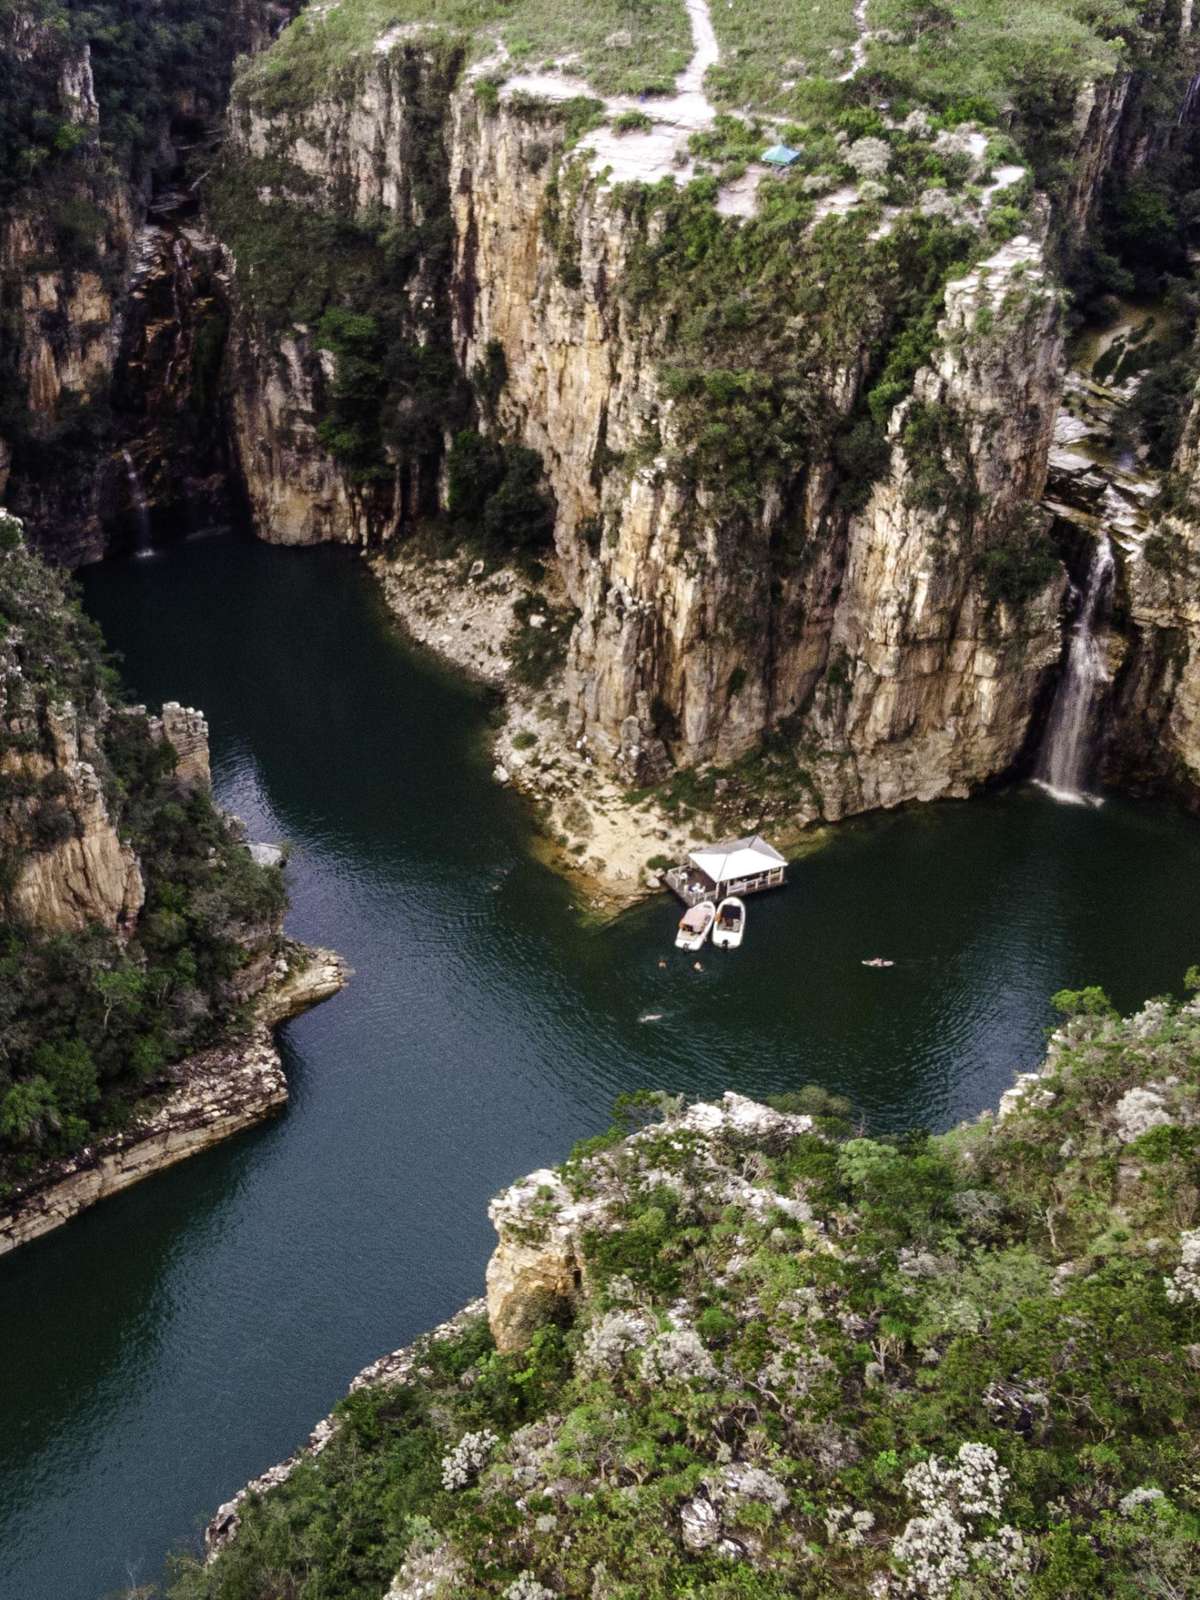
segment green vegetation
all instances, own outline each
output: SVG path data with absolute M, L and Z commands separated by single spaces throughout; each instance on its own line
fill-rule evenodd
M 455 436 L 447 461 L 447 513 L 465 537 L 480 541 L 491 553 L 529 558 L 546 549 L 553 535 L 554 504 L 542 485 L 542 462 L 536 451 L 520 446 L 508 446 L 468 429 Z
M 629 258 L 623 291 L 633 306 L 670 319 L 673 337 L 663 385 L 676 404 L 678 446 L 670 470 L 685 487 L 704 486 L 732 516 L 752 514 L 769 486 L 790 487 L 808 465 L 829 455 L 835 437 L 845 436 L 837 456 L 852 498 L 888 461 L 880 430 L 894 404 L 905 392 L 920 358 L 929 349 L 947 275 L 969 258 L 975 236 L 937 217 L 905 216 L 884 238 L 874 237 L 878 216 L 870 206 L 812 226 L 814 203 L 804 192 L 801 179 L 764 185 L 756 215 L 734 228 L 714 211 L 715 180 L 698 180 L 679 192 L 672 184 L 623 191 L 623 205 L 645 230 Z M 828 374 L 857 362 L 863 349 L 874 352 L 868 416 L 841 418 L 829 403 Z M 797 328 L 804 328 L 803 355 L 797 342 Z M 781 548 L 784 561 L 797 553 Z
M 1033 163 L 1040 183 L 1052 187 L 1069 176 L 1061 166 L 1071 141 L 1072 112 L 1076 96 L 1086 83 L 1102 80 L 1133 60 L 1146 40 L 1140 29 L 1139 8 L 1123 0 L 957 0 L 952 5 L 932 0 L 871 0 L 871 28 L 895 36 L 895 43 L 877 39 L 868 46 L 869 84 L 901 107 L 920 106 L 937 113 L 948 125 L 970 120 L 994 127 L 1011 118 L 1017 141 Z
M 501 41 L 509 55 L 508 72 L 564 62 L 601 94 L 665 92 L 691 55 L 691 37 L 682 0 L 598 0 L 589 6 L 575 6 L 560 0 L 442 0 L 434 7 L 426 0 L 355 0 L 330 8 L 302 12 L 269 52 L 246 65 L 239 79 L 239 95 L 269 112 L 298 111 L 335 85 L 373 50 L 380 36 L 419 36 L 423 45 L 471 41 L 471 53 L 477 59 L 494 52 Z
M 526 594 L 514 605 L 514 622 L 507 643 L 512 673 L 518 682 L 530 688 L 541 688 L 564 664 L 571 633 L 580 613 L 570 606 L 554 606 L 542 594 Z
M 155 163 L 162 134 L 174 117 L 191 124 L 193 133 L 220 113 L 230 78 L 232 55 L 227 7 L 205 0 L 199 6 L 192 0 L 0 0 L 0 199 L 6 199 L 34 178 L 54 185 L 61 167 L 96 145 L 92 127 L 77 120 L 79 108 L 61 99 L 59 89 L 64 60 L 88 47 L 99 113 L 99 142 L 103 152 L 126 169 L 140 175 Z M 40 27 L 31 55 L 27 38 L 18 39 L 22 20 L 32 17 Z
M 715 5 L 711 11 L 723 58 L 708 76 L 711 91 L 723 105 L 762 107 L 811 123 L 828 125 L 846 110 L 886 102 L 899 121 L 915 108 L 930 112 L 942 128 L 972 121 L 986 127 L 1011 127 L 1044 183 L 1062 177 L 1061 162 L 1070 133 L 1072 105 L 1080 88 L 1136 59 L 1147 43 L 1138 8 L 1126 0 L 986 0 L 870 0 L 867 21 L 871 33 L 865 66 L 850 81 L 838 81 L 850 65 L 850 49 L 857 35 L 853 0 L 740 0 L 734 7 Z
M 1135 1600 L 1200 1596 L 1200 1400 L 1191 1359 L 1200 1330 L 1200 1006 L 1154 1001 L 1123 1023 L 1098 989 L 1056 995 L 1063 1021 L 1041 1077 L 1021 1083 L 1002 1114 L 945 1134 L 866 1135 L 851 1126 L 847 1104 L 817 1088 L 775 1102 L 789 1120 L 698 1122 L 660 1095 L 662 1121 L 625 1140 L 629 1124 L 578 1147 L 555 1184 L 525 1191 L 509 1227 L 530 1246 L 570 1202 L 587 1273 L 570 1321 L 552 1300 L 523 1354 L 497 1355 L 481 1318 L 424 1344 L 406 1383 L 362 1390 L 342 1403 L 334 1440 L 278 1488 L 248 1502 L 237 1539 L 210 1567 L 181 1563 L 173 1600 L 377 1600 L 400 1572 L 400 1592 L 442 1600 L 583 1600 L 828 1600 L 852 1594 L 931 1600 Z M 629 1111 L 644 1122 L 652 1096 Z
M 1061 564 L 1049 539 L 1046 514 L 1036 507 L 1026 505 L 1013 519 L 1009 527 L 991 539 L 979 559 L 986 594 L 1016 609 L 1046 588 L 1050 581 L 1061 573 Z
M 850 48 L 858 34 L 854 13 L 856 0 L 824 0 L 815 5 L 808 0 L 741 0 L 733 7 L 714 4 L 710 11 L 723 58 L 709 73 L 708 87 L 719 103 L 737 107 L 751 105 L 781 109 L 795 115 L 814 116 L 845 103 L 845 87 L 834 82 L 849 66 Z
M 628 803 L 659 807 L 674 823 L 698 818 L 721 834 L 745 833 L 749 818 L 758 829 L 772 822 L 792 821 L 799 815 L 814 813 L 817 797 L 810 768 L 813 753 L 805 749 L 800 718 L 784 719 L 764 737 L 757 748 L 733 764 L 677 769 L 662 783 L 650 789 L 628 791 L 625 797 Z M 745 687 L 735 668 L 728 690 L 731 697 Z M 839 685 L 839 663 L 835 661 L 827 669 L 826 680 Z M 669 741 L 675 735 L 660 713 L 658 732 Z
M 26 550 L 14 520 L 0 513 L 0 656 L 8 681 L 8 700 L 0 727 L 0 1032 L 0 1194 L 47 1158 L 64 1154 L 124 1121 L 133 1105 L 184 1055 L 224 1037 L 240 1012 L 239 974 L 252 953 L 272 950 L 285 899 L 280 871 L 255 865 L 205 791 L 184 788 L 175 780 L 173 747 L 153 739 L 143 714 L 109 707 L 116 683 L 98 634 L 78 608 L 62 576 Z M 70 806 L 72 784 L 54 756 L 48 716 L 68 701 L 95 739 L 87 754 L 103 785 L 109 814 L 140 860 L 146 903 L 127 939 L 96 925 L 80 933 L 44 934 L 16 921 L 9 898 L 30 858 L 74 838 L 78 824 Z

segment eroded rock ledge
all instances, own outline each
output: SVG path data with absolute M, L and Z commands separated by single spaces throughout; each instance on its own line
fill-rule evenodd
M 274 1114 L 286 1103 L 288 1091 L 281 1060 L 271 1034 L 271 1028 L 340 991 L 350 977 L 350 968 L 335 952 L 292 945 L 258 1001 L 253 1022 L 245 1033 L 178 1063 L 156 1098 L 123 1129 L 39 1170 L 0 1211 L 0 1256 L 49 1232 L 96 1203 Z

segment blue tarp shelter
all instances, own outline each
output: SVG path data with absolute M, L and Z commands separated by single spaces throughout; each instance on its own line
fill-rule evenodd
M 762 152 L 761 160 L 771 165 L 782 168 L 790 167 L 793 163 L 799 159 L 801 152 L 784 144 L 776 144 Z

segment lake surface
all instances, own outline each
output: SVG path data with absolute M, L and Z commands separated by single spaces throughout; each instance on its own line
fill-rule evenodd
M 1058 805 L 1031 788 L 843 825 L 826 848 L 797 865 L 787 892 L 751 901 L 746 945 L 734 955 L 705 954 L 702 974 L 670 948 L 677 911 L 664 897 L 599 930 L 582 925 L 568 887 L 531 859 L 522 803 L 489 781 L 485 700 L 412 653 L 393 632 L 368 572 L 346 551 L 285 551 L 220 537 L 87 572 L 84 591 L 140 698 L 198 704 L 210 717 L 216 790 L 260 838 L 292 841 L 290 931 L 342 950 L 358 972 L 347 992 L 282 1030 L 292 1101 L 283 1117 L 105 1203 L 58 1233 L 0 1262 L 0 1597 L 4 1600 L 89 1600 L 158 1576 L 166 1551 L 196 1536 L 208 1514 L 248 1478 L 290 1452 L 364 1364 L 442 1319 L 479 1291 L 492 1237 L 485 1206 L 495 1190 L 604 1126 L 615 1094 L 634 1087 L 769 1093 L 816 1081 L 850 1095 L 874 1127 L 945 1126 L 980 1110 L 1040 1057 L 1053 990 L 1098 981 L 1125 1007 L 1172 988 L 1200 953 L 1200 824 L 1169 809 L 1114 800 L 1099 809 Z M 888 971 L 859 964 L 879 954 L 897 961 Z

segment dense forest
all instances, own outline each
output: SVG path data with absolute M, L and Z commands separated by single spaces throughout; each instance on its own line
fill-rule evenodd
M 66 578 L 26 548 L 17 520 L 0 513 L 0 659 L 5 695 L 0 711 L 0 1194 L 48 1158 L 65 1154 L 126 1120 L 133 1106 L 187 1054 L 226 1035 L 247 1000 L 239 979 L 252 955 L 261 958 L 276 947 L 285 899 L 280 868 L 258 866 L 204 785 L 179 782 L 174 747 L 155 733 L 144 711 L 123 703 L 117 674 L 96 629 L 82 613 Z M 145 901 L 128 923 L 47 930 L 13 915 L 14 894 L 30 867 L 77 839 L 90 818 L 81 818 L 80 787 L 92 777 L 99 781 L 107 818 L 135 859 Z M 56 728 L 64 720 L 77 725 L 86 763 L 64 758 Z

